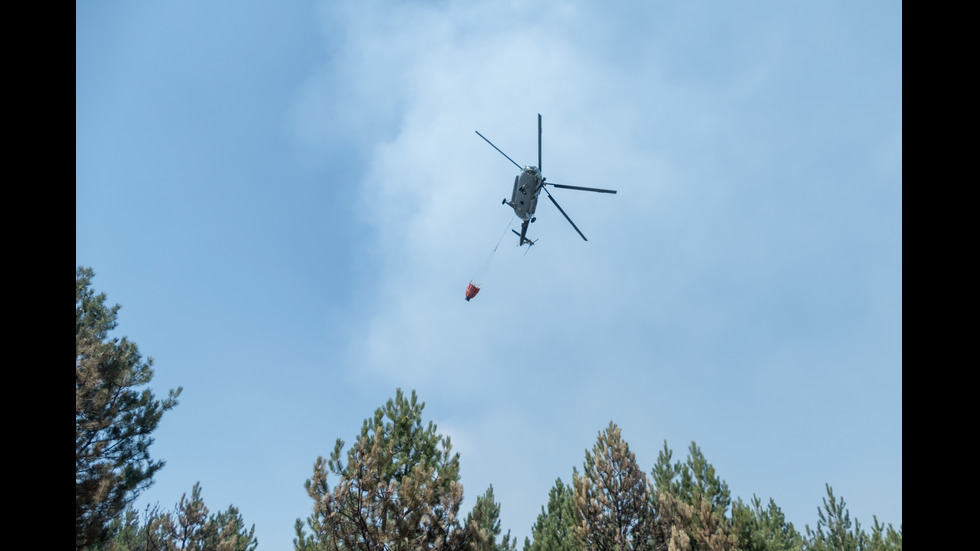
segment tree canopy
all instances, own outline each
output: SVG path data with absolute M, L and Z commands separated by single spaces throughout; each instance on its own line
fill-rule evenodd
M 399 388 L 394 399 L 389 399 L 385 406 L 377 409 L 373 417 L 365 420 L 360 435 L 348 451 L 344 452 L 344 441 L 338 438 L 328 461 L 319 456 L 314 465 L 314 475 L 305 483 L 309 496 L 314 500 L 313 513 L 306 521 L 311 534 L 306 534 L 301 522 L 297 520 L 294 544 L 297 550 L 311 549 L 380 551 L 439 550 L 450 551 L 463 549 L 480 536 L 479 519 L 464 525 L 459 519 L 459 510 L 464 494 L 459 478 L 459 455 L 452 453 L 449 438 L 439 434 L 434 423 L 422 424 L 423 403 L 419 402 L 414 391 L 409 398 Z M 338 481 L 333 485 L 328 481 L 332 474 Z
M 565 485 L 559 477 L 549 492 L 547 508 L 543 507 L 532 528 L 532 539 L 526 537 L 523 551 L 581 551 L 582 548 L 575 535 L 575 530 L 577 523 L 574 496 L 574 487 Z
M 116 517 L 107 529 L 109 536 L 105 542 L 93 547 L 94 551 L 256 551 L 258 546 L 254 526 L 246 529 L 244 520 L 236 507 L 230 505 L 226 511 L 211 513 L 201 497 L 201 483 L 196 483 L 192 489 L 190 499 L 185 492 L 172 511 L 148 506 L 141 517 L 134 508 L 127 508 L 125 514 Z
M 577 519 L 576 536 L 586 549 L 598 551 L 650 550 L 655 520 L 655 511 L 652 505 L 649 480 L 637 464 L 633 453 L 623 438 L 619 427 L 611 422 L 607 428 L 600 432 L 591 452 L 586 449 L 583 476 L 573 475 Z
M 502 531 L 500 517 L 501 504 L 495 501 L 492 484 L 483 495 L 478 497 L 472 511 L 467 515 L 466 526 L 474 526 L 479 533 L 471 548 L 475 551 L 516 551 L 516 540 L 511 539 L 510 530 L 500 538 Z
M 522 551 L 827 551 L 902 551 L 902 529 L 873 520 L 871 532 L 864 531 L 829 485 L 814 530 L 807 525 L 803 534 L 796 530 L 773 499 L 733 500 L 729 489 L 696 443 L 691 441 L 686 461 L 675 461 L 666 441 L 649 476 L 640 468 L 619 427 L 612 421 L 586 452 L 581 474 L 573 467 L 571 486 L 557 479 Z M 201 498 L 200 483 L 170 511 L 148 506 L 142 517 L 131 505 L 165 463 L 150 456 L 151 438 L 165 412 L 175 407 L 182 389 L 171 390 L 160 400 L 147 388 L 153 376 L 153 358 L 144 358 L 133 341 L 113 335 L 120 305 L 108 306 L 105 295 L 92 290 L 93 270 L 80 267 L 76 271 L 76 548 L 97 551 L 165 550 L 170 551 L 258 551 L 254 525 L 248 530 L 237 507 L 211 514 Z M 305 487 L 314 507 L 306 522 L 296 519 L 294 547 L 298 551 L 516 551 L 516 541 L 501 527 L 500 510 L 492 484 L 463 519 L 459 516 L 463 498 L 459 455 L 431 421 L 423 424 L 424 402 L 397 389 L 395 396 L 366 419 L 349 450 L 339 437 L 329 458 L 318 457 Z
M 158 400 L 146 386 L 153 377 L 152 358 L 143 358 L 136 344 L 125 338 L 110 337 L 110 332 L 116 328 L 119 305 L 107 306 L 105 294 L 96 294 L 90 285 L 94 274 L 91 269 L 79 267 L 76 271 L 76 548 L 84 548 L 104 540 L 106 526 L 153 481 L 154 474 L 164 466 L 164 461 L 152 459 L 149 452 L 152 436 L 164 412 L 174 407 L 181 389 L 170 390 L 166 399 Z

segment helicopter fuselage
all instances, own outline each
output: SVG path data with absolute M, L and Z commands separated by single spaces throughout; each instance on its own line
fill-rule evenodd
M 526 221 L 531 219 L 535 213 L 538 197 L 542 188 L 543 179 L 538 168 L 531 166 L 526 166 L 519 175 L 515 177 L 511 200 L 506 203 L 514 210 L 516 216 Z
M 543 188 L 549 199 L 583 239 L 588 240 L 561 207 L 551 194 L 545 189 L 546 185 L 554 187 L 594 192 L 615 194 L 616 190 L 566 185 L 545 182 L 545 178 L 541 174 L 541 137 L 542 133 L 541 115 L 538 113 L 538 166 L 524 166 L 523 168 L 478 131 L 475 133 L 522 171 L 516 176 L 510 202 L 505 197 L 501 204 L 508 204 L 514 211 L 516 216 L 523 220 L 522 228 L 520 233 L 516 232 L 520 237 L 520 245 L 528 244 L 533 246 L 534 240 L 527 239 L 526 235 L 529 224 L 535 221 L 534 215 L 539 194 Z

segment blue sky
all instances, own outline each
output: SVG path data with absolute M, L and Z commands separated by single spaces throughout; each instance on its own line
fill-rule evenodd
M 427 414 L 460 452 L 466 511 L 492 483 L 504 526 L 523 542 L 557 477 L 567 481 L 608 421 L 615 421 L 648 473 L 665 441 L 679 460 L 695 440 L 737 498 L 772 497 L 797 527 L 813 526 L 828 482 L 861 523 L 902 523 L 902 10 L 899 2 L 460 2 L 358 2 L 76 2 L 76 264 L 95 269 L 94 287 L 122 306 L 118 328 L 155 361 L 154 391 L 184 387 L 180 405 L 163 417 L 151 454 L 168 462 L 139 503 L 173 504 L 198 481 L 212 511 L 234 504 L 255 528 L 261 550 L 291 550 L 294 523 L 313 509 L 303 487 L 317 456 L 329 454 L 337 437 L 351 442 L 363 420 L 400 388 L 417 391 Z M 464 285 L 476 275 L 514 214 L 499 203 L 509 193 L 517 169 L 473 133 L 477 129 L 520 164 L 536 164 L 537 114 L 543 115 L 543 169 L 550 182 L 618 189 L 617 196 L 554 189 L 554 196 L 590 240 L 584 243 L 550 203 L 543 200 L 528 235 L 540 241 L 527 255 L 507 233 L 475 300 L 463 301 Z

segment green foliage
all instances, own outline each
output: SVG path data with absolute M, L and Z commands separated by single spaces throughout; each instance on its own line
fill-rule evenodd
M 681 462 L 671 463 L 673 452 L 669 448 L 664 440 L 664 447 L 658 454 L 658 458 L 656 463 L 652 472 L 652 480 L 654 488 L 654 492 L 660 493 L 665 492 L 675 496 L 680 496 L 680 481 L 682 470 Z
M 547 510 L 543 508 L 532 530 L 533 539 L 525 539 L 524 551 L 603 551 L 641 549 L 661 551 L 725 551 L 737 549 L 752 551 L 902 551 L 902 530 L 881 524 L 875 516 L 871 533 L 865 533 L 857 522 L 852 523 L 843 499 L 836 498 L 828 484 L 815 532 L 807 526 L 805 538 L 789 521 L 771 498 L 765 508 L 756 495 L 748 505 L 738 498 L 733 504 L 727 483 L 721 480 L 696 443 L 692 441 L 686 461 L 672 461 L 673 454 L 665 442 L 651 474 L 652 488 L 648 488 L 647 478 L 635 475 L 635 461 L 616 424 L 602 432 L 591 452 L 587 450 L 584 475 L 573 474 L 574 538 L 564 533 L 568 490 L 559 479 L 551 492 Z M 635 495 L 649 495 L 648 507 L 637 506 Z M 730 505 L 731 517 L 725 515 Z
M 129 506 L 124 513 L 115 517 L 106 527 L 104 541 L 92 546 L 92 551 L 126 551 L 146 548 L 146 537 L 145 530 L 141 529 L 138 512 Z
M 804 542 L 800 533 L 796 531 L 792 523 L 787 522 L 783 513 L 774 501 L 770 498 L 767 508 L 763 509 L 759 498 L 753 494 L 751 506 L 738 499 L 733 503 L 733 519 L 734 529 L 739 537 L 740 548 L 746 551 L 802 551 Z
M 690 443 L 688 457 L 684 463 L 669 464 L 672 454 L 665 441 L 652 474 L 656 492 L 667 491 L 689 505 L 697 505 L 706 500 L 714 512 L 724 515 L 731 502 L 729 489 L 727 483 L 717 477 L 714 467 L 709 463 L 695 442 Z
M 434 424 L 422 425 L 423 403 L 418 403 L 414 390 L 409 400 L 398 388 L 395 399 L 376 411 L 373 418 L 365 420 L 359 438 L 345 454 L 343 441 L 339 438 L 328 461 L 319 456 L 314 465 L 314 475 L 305 483 L 308 494 L 314 501 L 313 513 L 306 521 L 312 533 L 308 537 L 298 522 L 295 549 L 362 550 L 366 551 L 451 550 L 464 549 L 481 535 L 469 525 L 461 526 L 458 513 L 462 498 L 462 486 L 459 481 L 459 455 L 451 453 L 450 439 L 439 435 Z M 339 481 L 332 487 L 328 480 L 332 474 Z
M 886 526 L 882 525 L 875 516 L 873 520 L 872 532 L 869 534 L 864 532 L 857 521 L 852 524 L 844 499 L 835 497 L 831 486 L 826 484 L 827 497 L 823 499 L 823 507 L 818 509 L 818 520 L 815 531 L 806 526 L 807 539 L 804 549 L 811 551 L 902 551 L 902 537 L 901 526 L 897 531 L 890 524 Z
M 826 488 L 828 497 L 823 499 L 823 507 L 818 509 L 818 520 L 815 533 L 806 525 L 808 541 L 808 549 L 815 551 L 857 551 L 862 538 L 859 523 L 855 523 L 853 528 L 847 508 L 843 498 L 835 499 L 831 486 L 827 483 Z
M 655 485 L 652 498 L 657 511 L 659 525 L 656 534 L 656 540 L 669 549 L 686 550 L 725 550 L 735 548 L 738 540 L 730 519 L 725 515 L 730 502 L 730 492 L 726 483 L 720 479 L 695 442 L 690 443 L 687 461 L 671 463 L 672 453 L 665 442 L 652 472 L 652 479 Z
M 305 532 L 303 520 L 297 519 L 294 524 L 294 528 L 296 536 L 293 539 L 294 551 L 319 551 L 326 547 L 320 545 L 314 536 Z
M 575 537 L 576 517 L 574 497 L 574 488 L 563 484 L 562 480 L 558 478 L 549 493 L 547 508 L 543 507 L 541 512 L 532 528 L 533 541 L 526 537 L 523 551 L 582 551 L 582 547 Z
M 231 543 L 231 551 L 255 551 L 258 544 L 257 540 L 254 535 L 255 529 L 254 524 L 246 530 L 244 519 L 238 509 L 233 505 L 229 505 L 228 509 L 224 511 L 220 511 L 214 515 L 213 521 L 219 528 L 218 536 L 220 541 L 227 541 Z
M 651 500 L 650 486 L 647 476 L 639 467 L 627 443 L 622 438 L 620 428 L 610 421 L 609 427 L 600 433 L 591 453 L 586 449 L 583 476 L 573 473 L 573 480 L 577 521 L 576 537 L 588 551 L 615 551 L 651 549 L 656 520 Z
M 509 531 L 497 542 L 502 530 L 499 518 L 500 510 L 500 504 L 494 501 L 493 487 L 491 485 L 483 496 L 479 496 L 472 512 L 467 515 L 466 526 L 471 526 L 475 530 L 479 531 L 479 538 L 474 542 L 473 551 L 516 551 L 516 539 L 512 540 Z
M 148 384 L 152 378 L 152 358 L 143 359 L 136 345 L 125 338 L 109 338 L 109 332 L 116 328 L 119 305 L 107 307 L 105 294 L 96 294 L 90 287 L 94 274 L 91 269 L 78 267 L 76 273 L 76 549 L 84 549 L 105 540 L 107 526 L 150 484 L 155 473 L 164 466 L 164 462 L 151 460 L 149 448 L 153 441 L 150 435 L 157 427 L 164 412 L 174 407 L 181 389 L 171 390 L 165 400 L 157 400 L 149 390 L 139 388 Z
M 889 524 L 886 526 L 881 524 L 878 520 L 874 515 L 871 535 L 862 536 L 862 549 L 869 551 L 902 551 L 902 530 L 901 525 L 897 531 Z
M 170 551 L 190 550 L 211 551 L 256 551 L 257 541 L 254 536 L 254 526 L 249 530 L 244 529 L 244 523 L 237 509 L 233 505 L 226 511 L 212 516 L 200 496 L 200 484 L 196 483 L 188 500 L 185 493 L 177 506 L 174 514 L 166 513 L 160 514 L 151 519 L 147 524 L 148 549 L 160 549 Z
M 223 512 L 211 514 L 201 498 L 200 483 L 193 487 L 190 499 L 184 493 L 173 512 L 163 512 L 158 508 L 147 508 L 142 525 L 135 510 L 129 508 L 111 524 L 107 532 L 109 536 L 105 542 L 94 547 L 94 551 L 255 551 L 258 545 L 254 535 L 254 525 L 246 531 L 241 515 L 233 505 Z

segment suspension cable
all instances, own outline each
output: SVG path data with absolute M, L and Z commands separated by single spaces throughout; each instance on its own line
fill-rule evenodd
M 483 281 L 489 269 L 491 263 L 500 244 L 516 218 L 515 214 L 505 227 L 492 251 L 489 254 L 483 266 L 476 277 L 473 281 L 479 283 Z

